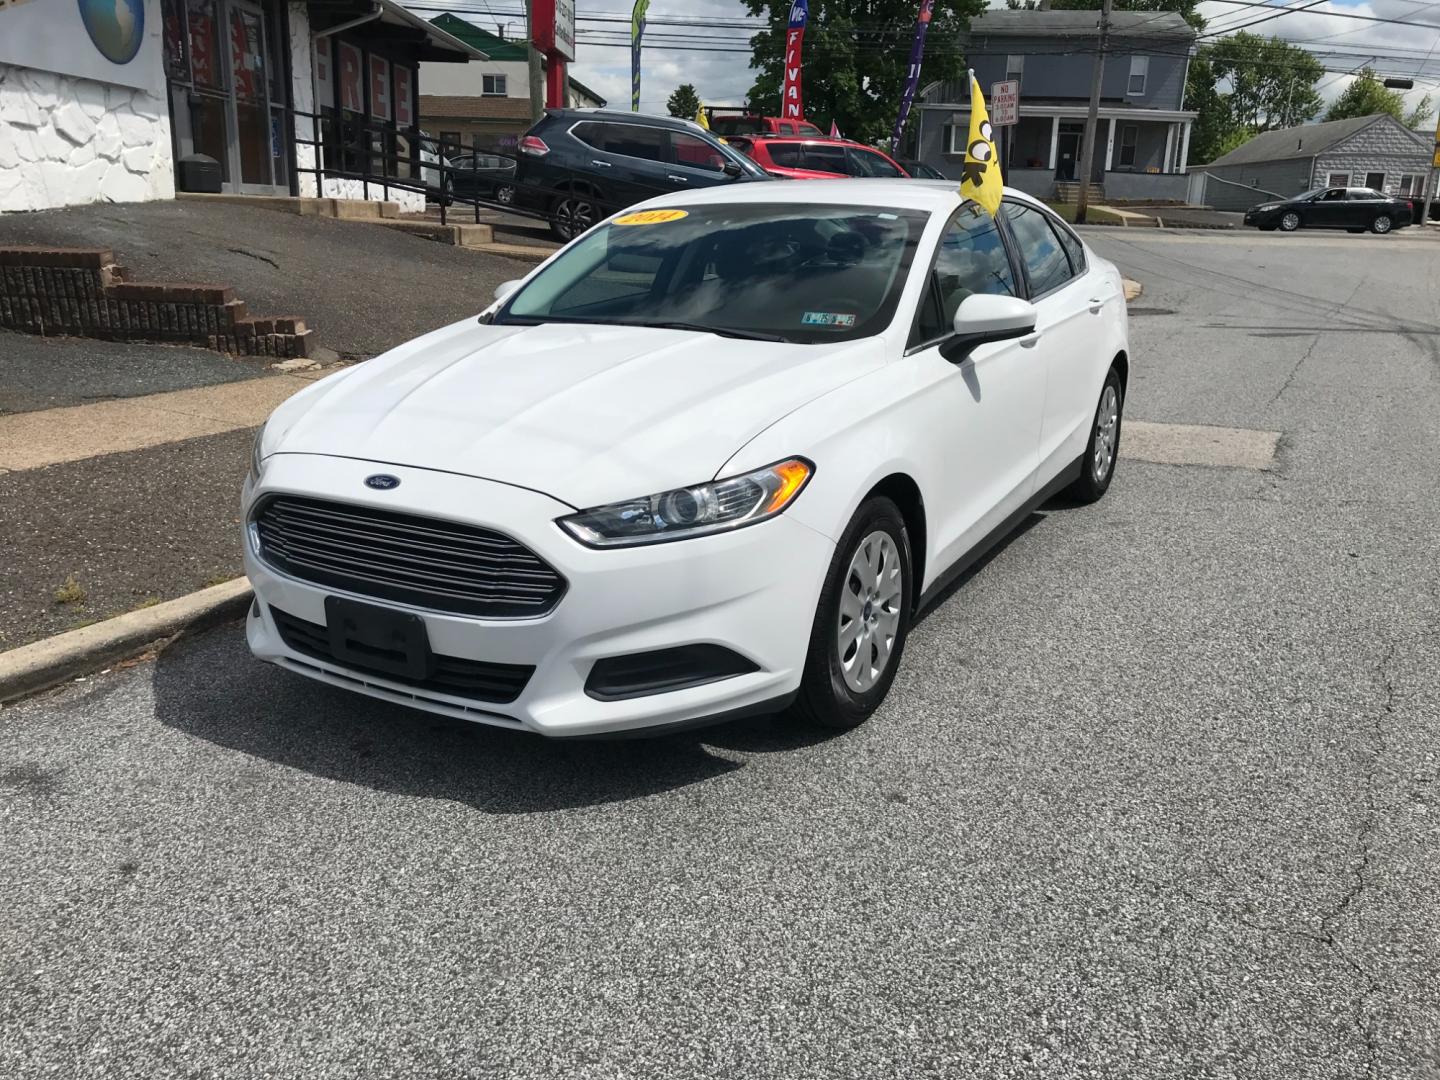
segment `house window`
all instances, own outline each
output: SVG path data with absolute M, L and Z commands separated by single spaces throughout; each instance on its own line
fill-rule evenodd
M 1350 174 L 1345 172 L 1332 172 L 1327 175 L 1326 187 L 1331 188 L 1347 188 L 1350 184 Z
M 1133 168 L 1136 161 L 1138 137 L 1138 125 L 1128 124 L 1121 127 L 1120 132 L 1119 159 L 1118 164 L 1122 167 Z
M 1378 192 L 1384 192 L 1385 188 L 1386 174 L 1383 172 L 1367 172 L 1365 175 L 1364 187 L 1372 189 Z
M 1011 81 L 1021 82 L 1023 78 L 1024 64 L 1024 55 L 1008 55 L 1007 58 L 1005 80 Z
M 946 153 L 953 155 L 963 155 L 965 148 L 965 141 L 968 137 L 968 119 L 962 121 L 958 119 L 947 126 Z
M 1400 180 L 1398 194 L 1404 196 L 1422 197 L 1424 193 L 1424 179 L 1423 174 L 1404 174 Z
M 1148 72 L 1148 56 L 1137 55 L 1131 57 L 1130 71 L 1127 91 L 1128 95 L 1143 95 L 1145 91 Z
M 502 74 L 498 75 L 484 74 L 482 78 L 482 96 L 507 96 L 507 77 Z

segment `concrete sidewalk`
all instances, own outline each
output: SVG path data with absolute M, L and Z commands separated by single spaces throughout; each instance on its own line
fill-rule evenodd
M 298 375 L 276 374 L 242 381 L 77 406 L 0 416 L 0 473 L 31 470 L 74 461 L 150 448 L 193 438 L 257 427 L 279 404 L 323 373 Z

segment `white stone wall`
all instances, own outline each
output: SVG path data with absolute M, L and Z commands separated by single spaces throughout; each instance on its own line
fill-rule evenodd
M 174 184 L 170 124 L 165 99 L 147 93 L 83 79 L 0 64 L 0 212 L 36 210 L 104 201 L 129 202 L 174 198 Z
M 1365 186 L 1367 172 L 1381 172 L 1385 173 L 1384 194 L 1397 195 L 1401 176 L 1407 174 L 1425 175 L 1430 163 L 1431 146 L 1423 137 L 1387 116 L 1352 136 L 1315 160 L 1314 186 L 1326 185 L 1328 176 L 1333 173 L 1349 173 L 1349 186 Z

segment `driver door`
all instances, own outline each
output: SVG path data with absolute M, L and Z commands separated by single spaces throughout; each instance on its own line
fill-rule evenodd
M 1318 195 L 1305 214 L 1307 224 L 1321 227 L 1336 228 L 1348 225 L 1348 216 L 1353 209 L 1346 201 L 1346 188 L 1330 188 Z
M 927 508 L 937 566 L 951 565 L 1024 504 L 1034 490 L 1046 376 L 1037 335 L 979 346 L 954 362 L 941 354 L 940 344 L 953 333 L 954 314 L 965 297 L 977 293 L 1023 296 L 1020 279 L 994 217 L 968 203 L 954 214 L 939 242 L 927 292 L 922 299 L 907 353 L 928 388 L 920 397 L 916 429 L 941 433 L 926 444 Z

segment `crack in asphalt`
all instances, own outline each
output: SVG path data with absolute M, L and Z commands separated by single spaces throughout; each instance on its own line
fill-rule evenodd
M 1269 401 L 1268 405 L 1274 405 L 1291 385 L 1299 370 L 1313 353 L 1322 335 L 1316 332 L 1313 336 L 1309 345 L 1303 354 L 1298 359 L 1279 388 Z
M 236 247 L 230 247 L 227 251 L 267 263 L 276 269 L 280 269 L 278 262 L 267 256 Z

